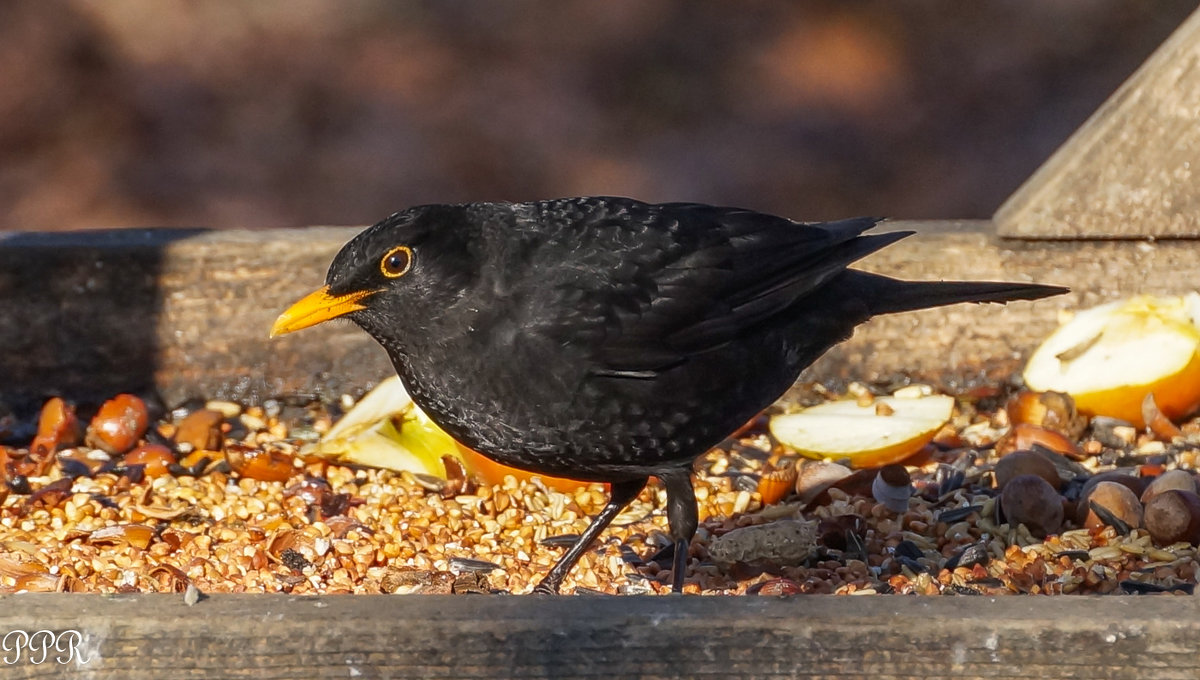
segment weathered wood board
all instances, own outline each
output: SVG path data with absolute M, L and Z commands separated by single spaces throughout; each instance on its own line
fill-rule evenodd
M 30 650 L 0 649 L 0 676 L 11 679 L 69 677 L 101 679 L 330 678 L 877 678 L 881 680 L 956 678 L 1190 680 L 1200 676 L 1195 641 L 1200 634 L 1200 601 L 1191 597 L 903 597 L 800 596 L 787 599 L 668 597 L 349 596 L 215 595 L 189 607 L 178 594 L 117 596 L 33 594 L 0 596 L 0 639 L 12 630 L 80 633 L 71 663 L 59 664 L 69 648 L 50 650 L 42 664 L 31 664 Z
M 1001 236 L 1032 238 L 1103 238 L 1200 237 L 1200 119 L 1200 9 L 1191 15 L 1174 33 L 999 209 L 994 216 Z
M 267 336 L 272 320 L 292 301 L 322 284 L 329 261 L 356 228 L 315 228 L 271 231 L 127 231 L 0 235 L 0 398 L 40 397 L 53 392 L 80 398 L 107 397 L 120 390 L 157 390 L 169 405 L 195 395 L 255 401 L 278 395 L 358 393 L 392 372 L 386 357 L 370 338 L 349 323 L 330 323 L 271 341 Z M 917 229 L 919 233 L 863 260 L 859 267 L 902 278 L 1027 280 L 1071 286 L 1075 293 L 1048 300 L 997 305 L 961 305 L 876 319 L 861 327 L 850 340 L 834 348 L 807 372 L 806 379 L 882 381 L 931 380 L 952 389 L 1014 373 L 1034 346 L 1056 326 L 1058 312 L 1138 292 L 1170 293 L 1194 289 L 1200 278 L 1200 247 L 1190 242 L 1026 242 L 996 239 L 988 222 L 894 222 L 885 228 Z

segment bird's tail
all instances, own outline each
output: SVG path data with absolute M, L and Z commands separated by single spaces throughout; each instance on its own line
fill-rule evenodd
M 1022 283 L 1001 282 L 929 281 L 904 281 L 869 273 L 851 270 L 845 273 L 853 276 L 852 288 L 865 292 L 860 298 L 870 303 L 870 314 L 875 315 L 909 311 L 966 302 L 981 303 L 985 302 L 1000 303 L 1017 300 L 1034 300 L 1068 292 L 1068 288 L 1057 286 Z

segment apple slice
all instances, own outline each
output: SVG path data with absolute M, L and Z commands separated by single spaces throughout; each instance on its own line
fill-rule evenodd
M 944 395 L 927 395 L 914 397 L 878 397 L 871 404 L 861 405 L 855 400 L 836 401 L 818 405 L 793 413 L 778 415 L 771 419 L 769 427 L 774 438 L 807 457 L 833 460 L 848 459 L 854 468 L 875 467 L 897 462 L 915 453 L 932 440 L 938 431 L 951 417 L 955 399 Z
M 430 420 L 413 402 L 397 376 L 383 381 L 366 395 L 336 424 L 322 438 L 311 453 L 343 462 L 400 471 L 405 470 L 444 478 L 448 475 L 441 457 L 447 455 L 461 459 L 456 442 Z
M 590 482 L 548 476 L 544 474 L 532 472 L 504 465 L 492 460 L 469 448 L 459 445 L 459 451 L 467 469 L 478 479 L 486 484 L 494 486 L 503 484 L 506 476 L 512 476 L 518 481 L 528 481 L 535 477 L 539 477 L 547 487 L 562 492 L 571 491 L 589 486 Z
M 1144 427 L 1143 402 L 1151 393 L 1163 415 L 1173 420 L 1188 414 L 1200 404 L 1200 330 L 1196 323 L 1200 315 L 1200 295 L 1190 293 L 1184 296 L 1161 297 L 1144 295 L 1102 305 L 1080 312 L 1053 332 L 1031 356 L 1024 372 L 1025 383 L 1033 390 L 1065 392 L 1074 398 L 1078 410 L 1084 414 L 1107 416 L 1129 421 L 1139 428 Z
M 589 483 L 540 475 L 500 464 L 458 443 L 434 423 L 411 399 L 398 377 L 394 376 L 383 381 L 366 395 L 322 437 L 312 453 L 342 462 L 401 471 L 405 470 L 444 478 L 448 475 L 441 457 L 449 455 L 462 461 L 468 471 L 485 483 L 491 485 L 502 484 L 507 474 L 524 481 L 538 475 L 548 487 L 564 492 L 585 486 Z

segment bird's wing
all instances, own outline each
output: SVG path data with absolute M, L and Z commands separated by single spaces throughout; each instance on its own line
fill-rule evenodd
M 570 310 L 556 315 L 540 314 L 540 331 L 561 342 L 589 348 L 596 373 L 627 377 L 652 377 L 655 372 L 685 361 L 688 355 L 707 351 L 729 342 L 821 286 L 855 260 L 908 234 L 901 232 L 872 236 L 859 236 L 878 221 L 875 217 L 809 225 L 751 211 L 692 204 L 650 205 L 606 202 L 581 218 L 573 214 L 570 229 L 563 232 L 575 242 L 569 262 L 544 275 L 542 291 L 554 305 L 534 305 L 532 309 Z

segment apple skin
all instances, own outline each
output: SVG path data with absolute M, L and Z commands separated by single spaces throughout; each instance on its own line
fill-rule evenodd
M 543 474 L 533 473 L 504 465 L 494 461 L 456 442 L 458 450 L 468 471 L 474 475 L 481 481 L 492 486 L 502 485 L 506 476 L 511 475 L 519 481 L 528 481 L 535 476 L 541 478 L 546 487 L 562 492 L 567 492 L 589 486 L 590 482 L 554 477 Z
M 914 455 L 931 442 L 953 413 L 954 398 L 943 395 L 928 395 L 914 398 L 879 397 L 873 404 L 856 408 L 848 401 L 821 404 L 790 414 L 782 414 L 771 419 L 770 428 L 772 435 L 783 444 L 805 457 L 820 460 L 848 460 L 851 467 L 858 469 L 880 467 L 902 461 Z M 885 419 L 896 419 L 889 424 L 903 424 L 910 429 L 877 434 L 871 433 L 871 426 L 890 422 Z M 810 432 L 797 434 L 797 421 L 821 426 L 808 428 Z M 879 415 L 879 404 L 885 405 L 890 415 Z M 923 401 L 916 413 L 910 408 Z M 822 421 L 823 416 L 835 416 L 830 421 Z
M 1160 412 L 1173 422 L 1195 411 L 1200 402 L 1200 294 L 1190 293 L 1184 296 L 1159 296 L 1141 295 L 1083 310 L 1048 336 L 1032 354 L 1023 374 L 1027 387 L 1037 391 L 1059 391 L 1071 395 L 1079 413 L 1090 416 L 1106 416 L 1127 421 L 1139 429 L 1144 428 L 1143 402 L 1152 394 Z
M 1177 373 L 1146 384 L 1121 386 L 1102 391 L 1074 395 L 1077 409 L 1084 414 L 1106 416 L 1127 421 L 1140 430 L 1145 427 L 1142 404 L 1148 394 L 1153 394 L 1161 413 L 1172 421 L 1177 421 L 1195 410 L 1200 401 L 1200 353 L 1197 353 L 1185 367 Z

